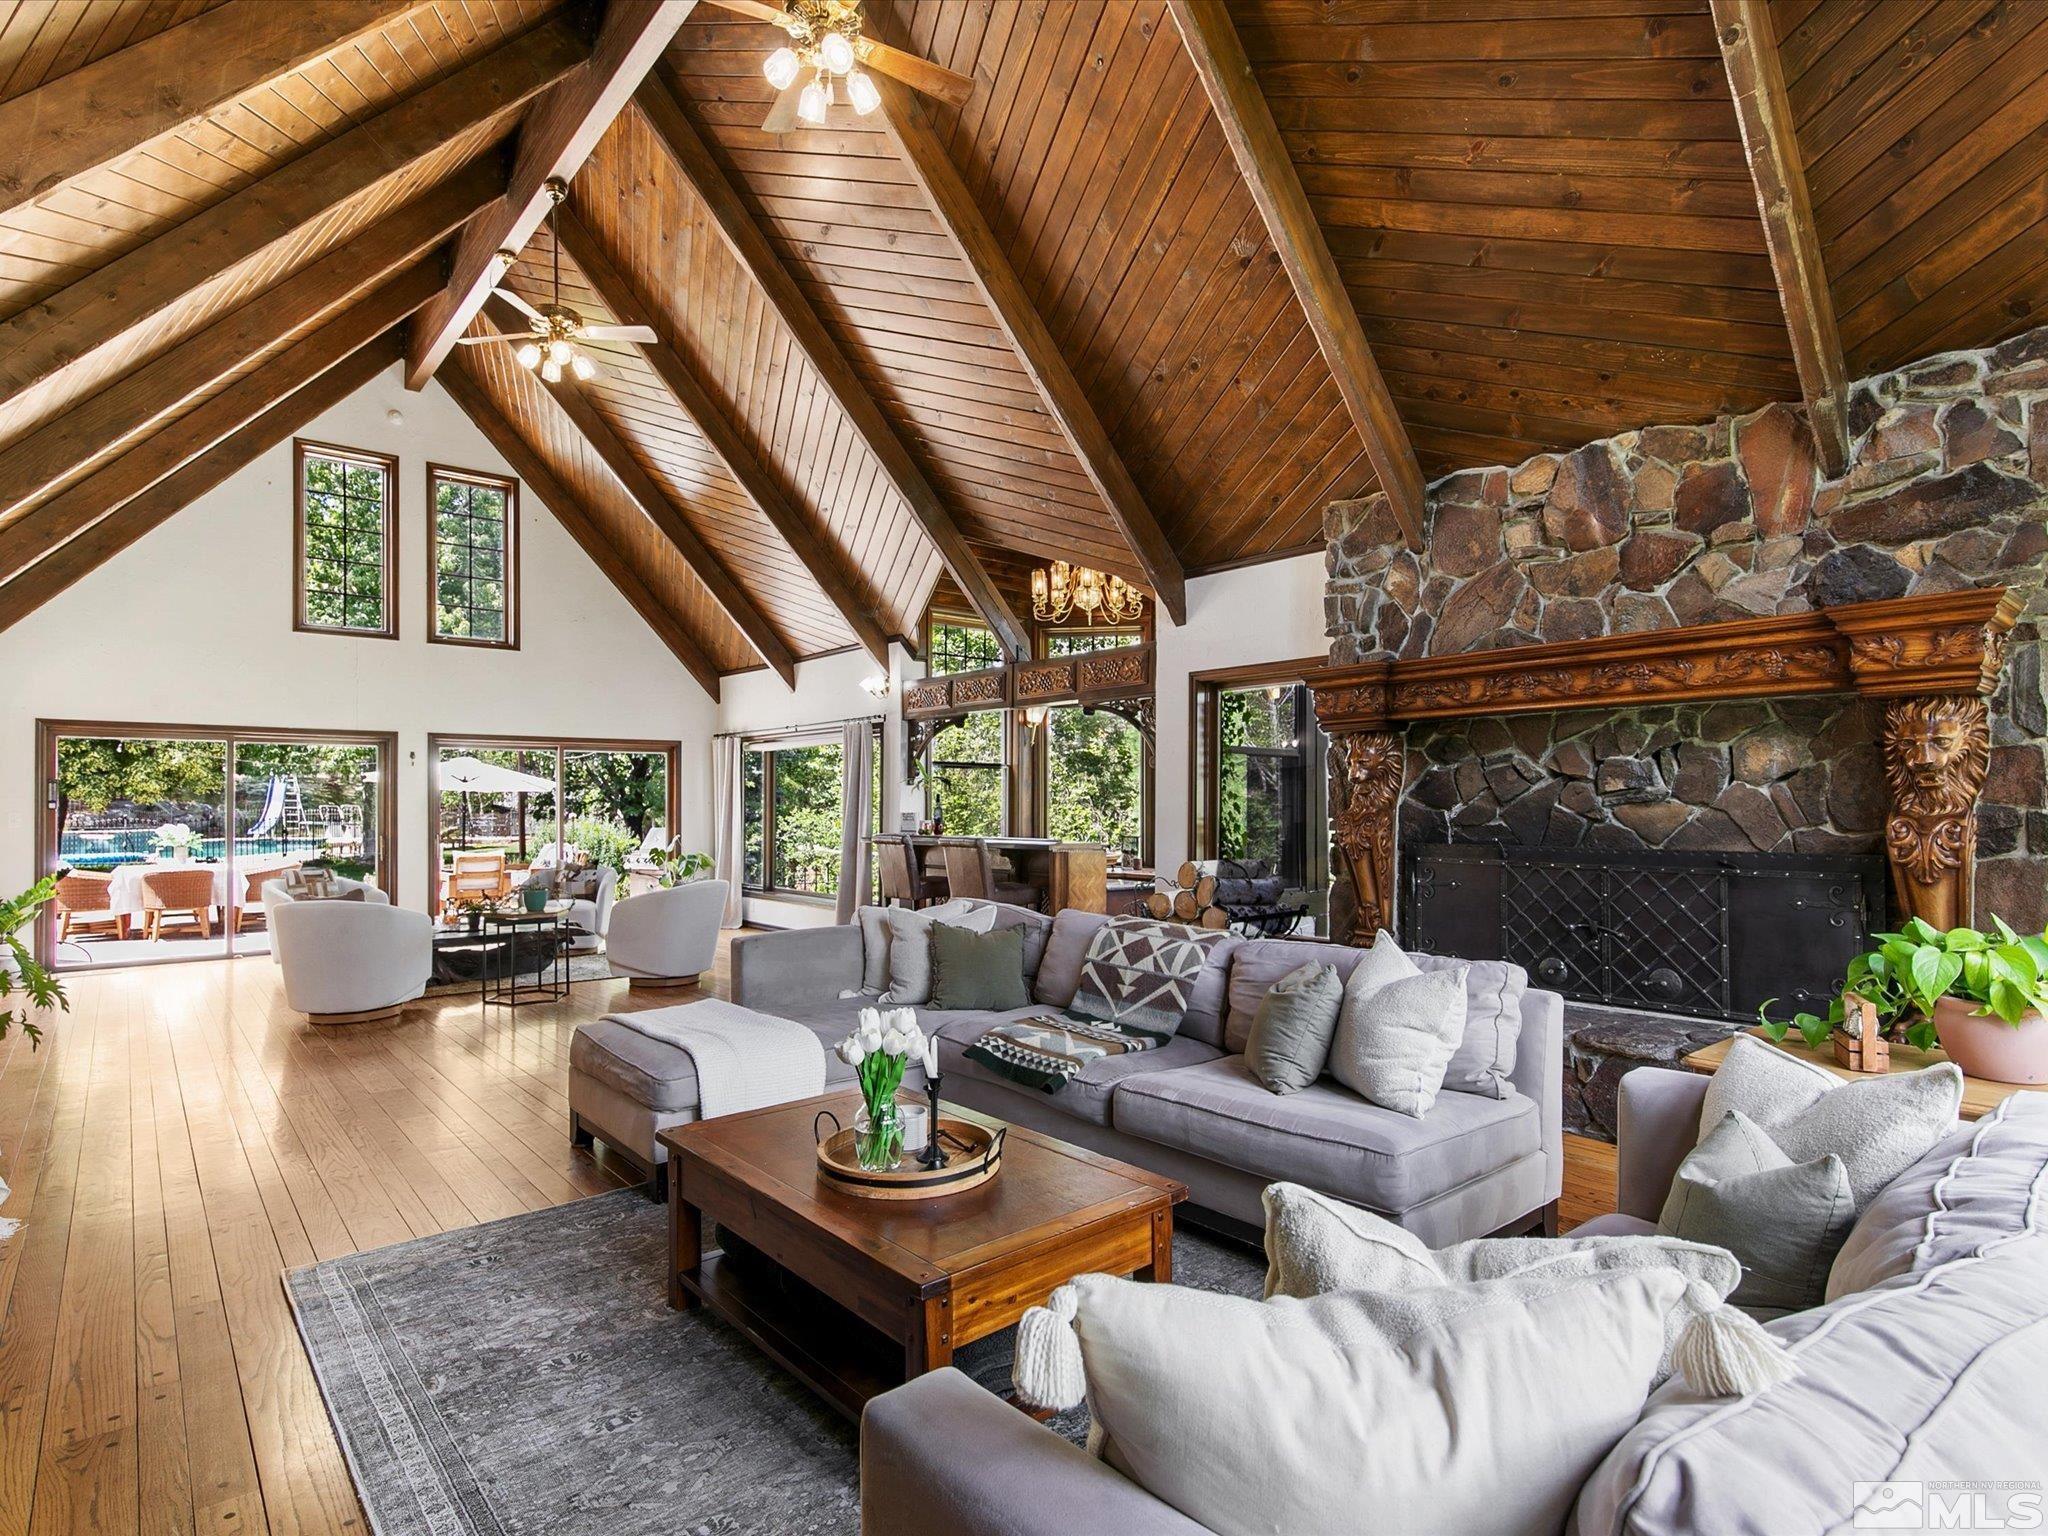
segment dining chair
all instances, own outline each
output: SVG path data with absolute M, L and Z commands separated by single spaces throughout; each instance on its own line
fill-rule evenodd
M 153 942 L 161 940 L 165 915 L 189 917 L 197 924 L 202 938 L 211 938 L 214 900 L 214 876 L 210 869 L 149 870 L 140 877 L 145 915 L 145 938 Z
M 60 917 L 59 942 L 68 941 L 74 932 L 110 932 L 117 936 L 125 936 L 120 918 L 111 909 L 113 880 L 112 875 L 73 870 L 59 879 L 56 888 L 56 901 Z
M 916 850 L 907 836 L 902 834 L 883 834 L 875 838 L 881 887 L 881 901 L 884 906 L 900 903 L 910 909 L 927 905 L 928 899 Z
M 284 867 L 251 873 L 246 878 L 240 904 L 229 906 L 227 926 L 230 932 L 239 934 L 245 930 L 252 920 L 260 926 L 265 925 L 263 886 L 269 882 L 283 877 L 287 872 Z

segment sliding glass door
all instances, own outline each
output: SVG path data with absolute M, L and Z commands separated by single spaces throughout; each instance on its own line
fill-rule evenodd
M 37 728 L 44 787 L 39 866 L 58 880 L 57 899 L 40 938 L 49 964 L 67 968 L 217 957 L 268 950 L 262 887 L 296 867 L 316 865 L 388 890 L 388 771 L 396 747 L 388 734 L 42 722 Z
M 675 822 L 677 743 L 609 742 L 531 738 L 430 736 L 430 904 L 438 911 L 459 858 L 466 869 L 500 869 L 506 885 L 535 863 L 562 863 L 564 847 L 588 863 L 610 865 L 619 873 L 621 892 L 647 871 L 649 852 L 670 842 Z

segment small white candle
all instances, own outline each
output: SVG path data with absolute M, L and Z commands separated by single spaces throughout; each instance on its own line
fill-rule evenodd
M 904 1103 L 899 1103 L 898 1112 L 903 1133 L 903 1151 L 907 1154 L 922 1153 L 929 1141 L 928 1110 L 924 1105 Z

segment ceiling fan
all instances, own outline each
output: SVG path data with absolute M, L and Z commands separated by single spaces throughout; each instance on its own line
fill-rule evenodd
M 560 381 L 566 368 L 576 379 L 586 382 L 602 376 L 604 371 L 580 344 L 599 341 L 655 342 L 658 334 L 646 325 L 593 324 L 561 299 L 560 242 L 555 230 L 555 210 L 567 195 L 567 184 L 556 177 L 544 184 L 551 203 L 549 217 L 552 254 L 552 300 L 538 309 L 509 287 L 496 286 L 492 292 L 528 318 L 530 331 L 525 336 L 496 334 L 462 337 L 463 345 L 507 344 L 516 346 L 515 359 L 551 385 Z M 518 253 L 507 250 L 498 252 L 501 274 L 515 263 Z
M 861 0 L 709 0 L 722 8 L 781 28 L 791 41 L 768 56 L 763 72 L 779 92 L 762 126 L 775 135 L 824 124 L 837 87 L 843 85 L 848 101 L 862 117 L 874 111 L 881 101 L 879 89 L 865 71 L 871 69 L 956 106 L 964 104 L 974 87 L 973 79 L 865 35 Z

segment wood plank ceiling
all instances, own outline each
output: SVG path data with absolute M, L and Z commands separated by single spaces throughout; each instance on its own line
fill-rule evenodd
M 1374 488 L 1372 462 L 1165 0 L 868 0 L 869 31 L 974 81 L 961 106 L 923 96 L 918 109 L 994 240 L 949 225 L 877 121 L 836 106 L 824 127 L 770 136 L 761 62 L 781 33 L 705 0 L 575 175 L 566 209 L 601 282 L 564 254 L 564 296 L 588 317 L 653 323 L 661 349 L 597 348 L 608 375 L 564 405 L 498 346 L 456 349 L 457 392 L 566 496 L 580 536 L 606 540 L 690 663 L 722 673 L 909 635 L 947 567 L 1022 606 L 1029 564 L 1057 556 L 1143 579 L 1124 527 L 1158 525 L 1166 558 L 1192 573 L 1317 547 L 1323 504 Z M 1808 190 L 1789 232 L 1818 254 L 1843 353 L 1805 377 L 1854 376 L 1951 346 L 1987 344 L 2040 322 L 2048 265 L 2048 5 L 2011 0 L 1722 0 L 1720 29 L 1706 0 L 1230 0 L 1226 14 L 1282 144 L 1259 170 L 1298 182 L 1387 386 L 1409 447 L 1429 475 L 1802 395 L 1755 184 L 1728 78 L 1775 63 L 1791 127 L 1767 148 Z M 93 527 L 103 468 L 296 347 L 361 295 L 319 265 L 379 230 L 381 272 L 397 272 L 472 214 L 505 220 L 504 180 L 529 103 L 588 55 L 601 9 L 531 0 L 389 0 L 385 23 L 0 215 L 0 539 L 31 543 L 56 500 L 70 530 Z M 205 0 L 0 0 L 0 108 L 204 15 Z M 1057 351 L 1027 367 L 962 252 L 1006 260 L 999 302 L 1027 302 Z M 553 238 L 542 228 L 505 282 L 531 302 L 545 299 Z M 68 462 L 55 425 L 83 421 Z

